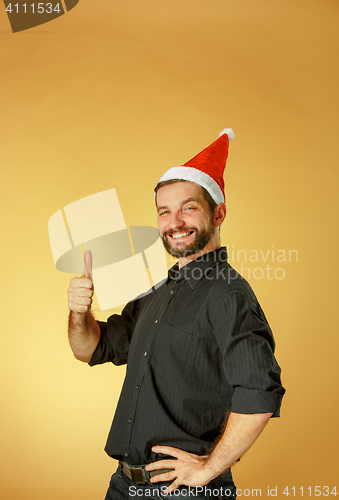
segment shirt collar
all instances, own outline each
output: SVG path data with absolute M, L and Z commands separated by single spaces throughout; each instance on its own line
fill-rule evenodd
M 178 282 L 184 279 L 188 282 L 193 290 L 198 283 L 198 282 L 210 272 L 218 263 L 227 262 L 228 256 L 226 247 L 222 247 L 202 255 L 184 266 L 180 270 L 177 263 L 169 269 L 168 273 L 167 284 L 172 280 Z

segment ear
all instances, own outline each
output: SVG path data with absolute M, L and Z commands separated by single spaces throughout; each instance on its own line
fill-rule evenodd
M 221 203 L 215 207 L 214 218 L 214 224 L 216 227 L 220 226 L 223 222 L 226 216 L 226 212 L 227 212 L 225 203 Z

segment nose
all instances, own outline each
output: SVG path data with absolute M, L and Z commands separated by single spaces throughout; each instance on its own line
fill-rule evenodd
M 169 225 L 171 229 L 177 229 L 182 228 L 185 224 L 185 223 L 182 212 L 181 211 L 173 212 L 175 211 L 171 212 L 170 217 Z

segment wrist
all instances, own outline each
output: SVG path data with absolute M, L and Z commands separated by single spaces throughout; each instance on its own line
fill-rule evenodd
M 210 481 L 214 479 L 224 473 L 228 470 L 230 466 L 228 465 L 224 465 L 211 454 L 210 455 L 206 457 L 206 461 L 204 465 L 204 469 Z
M 90 309 L 85 311 L 81 311 L 77 309 L 76 308 L 72 309 L 69 307 L 70 314 L 72 314 L 72 313 L 80 317 L 83 317 L 89 314 L 90 313 Z

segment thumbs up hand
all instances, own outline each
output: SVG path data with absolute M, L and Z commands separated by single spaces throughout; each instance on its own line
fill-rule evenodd
M 92 276 L 92 254 L 90 251 L 86 251 L 84 255 L 84 270 L 83 275 L 79 278 L 72 278 L 68 290 L 68 305 L 70 310 L 75 313 L 87 313 L 91 309 L 92 299 L 94 292 Z

